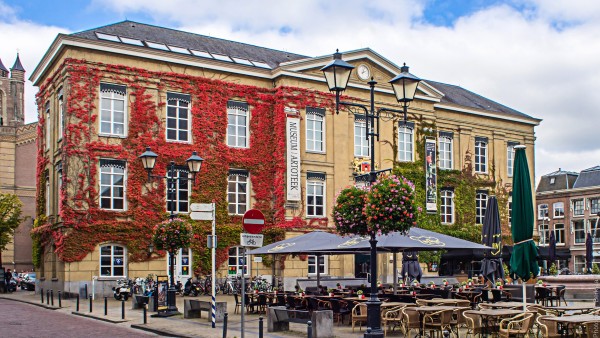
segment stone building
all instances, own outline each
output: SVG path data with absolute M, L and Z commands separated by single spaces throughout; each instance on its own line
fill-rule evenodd
M 598 219 L 600 215 L 600 167 L 596 166 L 584 170 L 579 173 L 560 170 L 542 176 L 536 190 L 537 218 L 540 252 L 546 252 L 551 232 L 554 232 L 557 247 L 559 268 L 566 268 L 575 273 L 583 273 L 585 266 L 585 247 L 586 237 L 589 232 L 593 238 L 594 263 L 600 263 L 600 233 L 597 228 Z
M 24 78 L 25 72 L 18 55 L 10 71 L 0 62 L 0 192 L 16 194 L 23 204 L 22 214 L 29 217 L 17 228 L 13 241 L 1 254 L 1 265 L 16 271 L 29 271 L 33 270 L 32 257 L 32 246 L 30 234 L 35 213 L 35 176 L 36 150 L 36 133 L 37 123 L 24 124 Z
M 203 168 L 193 184 L 180 184 L 177 188 L 175 211 L 185 218 L 191 203 L 216 201 L 219 272 L 221 276 L 241 272 L 243 261 L 238 246 L 241 217 L 250 207 L 262 210 L 269 226 L 266 236 L 270 240 L 314 229 L 332 229 L 331 211 L 337 191 L 354 182 L 354 175 L 369 169 L 364 163 L 369 156 L 364 116 L 351 114 L 343 108 L 337 115 L 320 69 L 331 61 L 331 55 L 311 57 L 129 21 L 125 21 L 56 38 L 30 78 L 41 89 L 38 98 L 40 133 L 38 168 L 39 225 L 34 231 L 39 238 L 41 257 L 40 273 L 42 284 L 55 283 L 51 288 L 72 291 L 93 280 L 100 284 L 95 289 L 105 293 L 116 278 L 167 274 L 167 261 L 161 252 L 149 252 L 152 225 L 164 219 L 169 209 L 163 180 L 148 181 L 138 157 L 149 145 L 159 156 L 154 174 L 164 175 L 170 159 L 181 165 L 194 149 L 204 160 Z M 530 170 L 534 172 L 534 128 L 541 121 L 460 87 L 424 79 L 409 109 L 409 122 L 382 121 L 380 141 L 375 144 L 377 168 L 389 168 L 395 163 L 422 160 L 419 149 L 426 135 L 439 142 L 439 169 L 459 171 L 469 167 L 469 174 L 488 179 L 496 185 L 483 187 L 474 194 L 472 223 L 481 222 L 488 194 L 500 188 L 510 190 L 514 144 L 526 144 Z M 344 60 L 362 70 L 352 75 L 345 99 L 365 104 L 369 98 L 368 79 L 375 78 L 377 107 L 399 108 L 388 80 L 400 72 L 400 68 L 368 47 L 343 53 Z M 318 263 L 310 256 L 246 265 L 247 274 L 282 275 L 288 288 L 296 278 L 314 275 L 318 267 L 324 275 L 353 277 L 362 275 L 366 261 L 364 255 L 327 257 Z M 209 270 L 206 237 L 211 226 L 195 221 L 196 240 L 190 249 L 180 251 L 176 260 L 176 276 L 180 279 Z M 453 189 L 440 186 L 439 206 L 444 224 L 452 225 L 456 220 Z M 287 142 L 293 142 L 300 161 L 288 160 Z M 383 277 L 392 276 L 387 259 L 381 260 Z M 178 167 L 176 175 L 189 175 L 184 167 Z M 508 215 L 508 200 L 503 210 Z

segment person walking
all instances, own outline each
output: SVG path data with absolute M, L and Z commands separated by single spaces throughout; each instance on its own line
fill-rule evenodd
M 4 275 L 5 282 L 4 286 L 5 290 L 5 294 L 7 292 L 10 292 L 10 289 L 9 284 L 12 278 L 12 274 L 10 269 L 7 269 Z

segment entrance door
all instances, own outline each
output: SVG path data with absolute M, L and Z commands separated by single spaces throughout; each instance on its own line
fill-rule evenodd
M 175 268 L 174 266 L 175 274 L 175 282 L 179 281 L 183 284 L 185 284 L 188 278 L 192 277 L 191 273 L 192 263 L 192 250 L 188 248 L 186 249 L 179 249 L 178 253 L 175 259 Z M 168 269 L 168 274 L 170 273 L 170 269 Z
M 370 255 L 358 254 L 353 255 L 355 256 L 355 278 L 367 278 L 370 271 Z

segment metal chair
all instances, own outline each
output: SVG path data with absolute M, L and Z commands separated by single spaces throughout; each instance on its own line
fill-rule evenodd
M 330 302 L 331 309 L 333 313 L 333 319 L 335 320 L 337 319 L 338 324 L 344 322 L 344 317 L 351 314 L 351 310 L 349 309 L 348 308 L 348 303 L 345 301 L 337 299 L 331 299 Z

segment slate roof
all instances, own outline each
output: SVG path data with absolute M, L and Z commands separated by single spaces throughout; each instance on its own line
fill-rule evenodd
M 441 103 L 449 103 L 476 109 L 493 111 L 503 115 L 508 116 L 539 120 L 523 113 L 513 109 L 494 101 L 475 93 L 456 85 L 447 84 L 430 80 L 424 80 L 445 95 L 441 100 Z
M 594 166 L 596 167 L 589 168 L 581 171 L 575 183 L 574 188 L 580 188 L 600 186 L 600 166 Z
M 93 40 L 100 40 L 94 32 L 97 32 L 137 39 L 144 41 L 158 42 L 180 47 L 241 58 L 253 61 L 261 61 L 266 63 L 273 68 L 277 68 L 280 63 L 308 58 L 310 57 L 305 56 L 228 40 L 211 37 L 183 31 L 140 23 L 127 20 L 121 22 L 76 33 L 70 35 Z
M 3 71 L 8 72 L 8 70 L 3 64 L 1 60 L 0 61 L 0 70 Z
M 578 178 L 579 173 L 559 169 L 559 170 L 542 176 L 538 185 L 536 189 L 536 193 L 551 191 L 570 189 L 574 188 L 575 183 Z M 552 178 L 554 179 L 554 183 L 550 183 Z
M 17 57 L 14 64 L 11 69 L 13 71 L 21 71 L 25 72 L 25 70 L 21 63 L 19 56 L 19 54 L 17 54 Z

